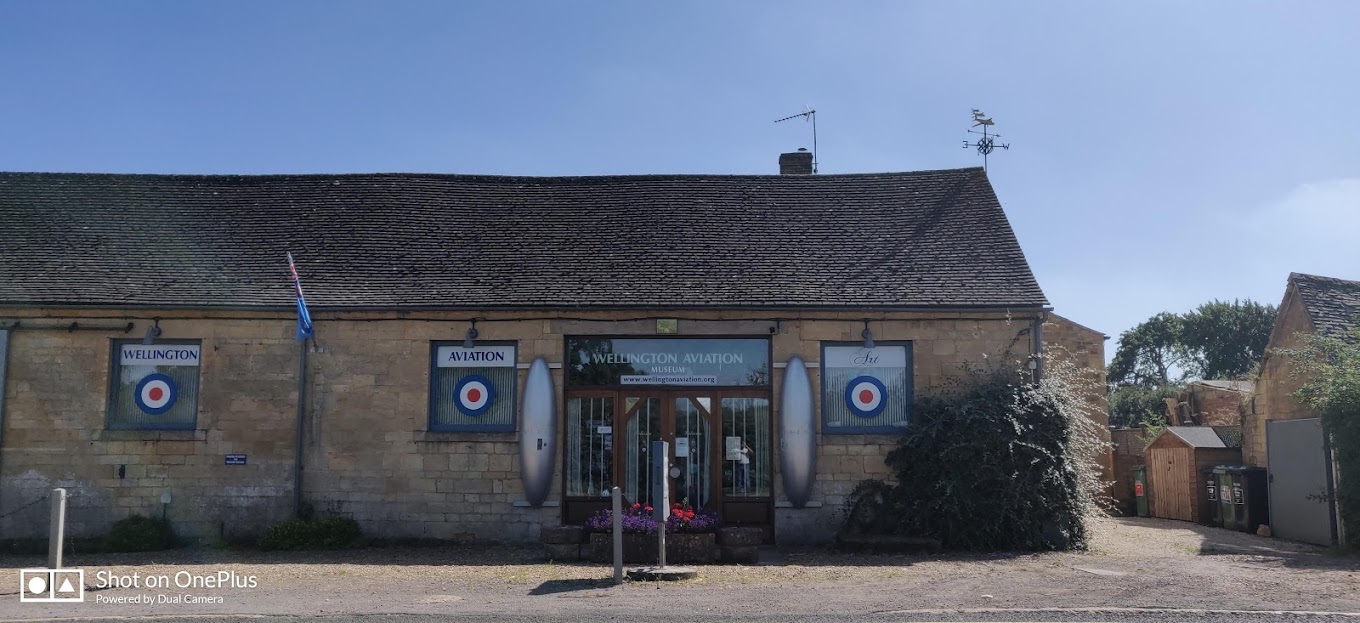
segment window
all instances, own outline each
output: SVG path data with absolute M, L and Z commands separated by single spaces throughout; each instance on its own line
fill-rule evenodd
M 112 430 L 193 430 L 196 424 L 200 363 L 200 341 L 160 341 L 150 345 L 131 340 L 115 340 L 112 347 L 109 402 L 105 428 Z
M 772 470 L 770 444 L 771 437 L 769 399 L 761 397 L 730 397 L 722 399 L 723 461 L 722 487 L 724 497 L 769 497 Z
M 570 397 L 567 402 L 566 459 L 567 496 L 608 496 L 613 484 L 613 424 L 614 398 L 610 396 Z
M 461 342 L 433 342 L 431 346 L 430 431 L 500 432 L 514 432 L 515 424 L 517 366 L 517 351 L 515 342 L 480 342 L 472 348 L 464 348 Z
M 822 343 L 821 366 L 822 390 L 822 429 L 824 433 L 900 433 L 908 425 L 913 398 L 912 361 L 911 342 L 879 342 L 871 350 L 860 343 Z

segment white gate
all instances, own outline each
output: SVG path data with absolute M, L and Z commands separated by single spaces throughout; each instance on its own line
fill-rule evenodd
M 1267 421 L 1267 454 L 1269 490 L 1270 523 L 1273 536 L 1286 539 L 1331 546 L 1336 542 L 1335 504 L 1330 455 L 1319 418 Z

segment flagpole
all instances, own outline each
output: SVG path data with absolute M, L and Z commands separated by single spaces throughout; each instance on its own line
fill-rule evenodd
M 299 342 L 299 358 L 297 378 L 297 399 L 294 483 L 293 515 L 299 519 L 303 514 L 303 454 L 307 393 L 306 389 L 308 341 L 302 338 Z M 290 271 L 293 278 L 299 303 L 299 323 L 301 323 L 301 314 L 305 307 L 302 289 L 291 252 L 287 252 L 287 257 Z
M 298 399 L 296 421 L 296 437 L 294 479 L 294 516 L 301 518 L 302 514 L 303 462 L 303 442 L 306 408 L 307 342 L 304 340 L 299 343 L 298 385 L 297 389 Z

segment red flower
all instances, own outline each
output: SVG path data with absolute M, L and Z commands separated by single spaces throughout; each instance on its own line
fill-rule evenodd
M 650 513 L 654 511 L 653 507 L 651 506 L 646 506 L 645 508 L 646 512 Z
M 639 503 L 635 503 L 631 506 L 633 510 L 637 510 L 641 508 L 641 504 Z

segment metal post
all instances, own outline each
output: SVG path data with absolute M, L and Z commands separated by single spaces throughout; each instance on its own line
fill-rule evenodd
M 294 517 L 301 517 L 302 511 L 303 465 L 303 445 L 306 404 L 307 341 L 300 341 L 297 393 L 296 439 L 294 477 L 295 482 L 294 493 Z
M 62 554 L 64 538 L 64 529 L 67 491 L 63 488 L 57 488 L 52 490 L 51 503 L 49 537 L 48 568 L 53 569 L 62 568 Z
M 657 523 L 658 541 L 658 568 L 666 568 L 665 524 L 669 514 L 669 446 L 669 442 L 657 440 L 652 442 L 651 450 L 652 454 L 652 487 L 654 502 L 654 517 Z
M 612 488 L 613 549 L 614 569 L 614 583 L 619 585 L 623 583 L 622 504 L 621 489 L 616 486 Z
M 7 369 L 8 347 L 10 330 L 16 325 L 10 325 L 10 326 L 0 330 L 0 467 L 3 467 L 4 445 L 4 432 L 5 428 L 4 424 L 5 404 Z

